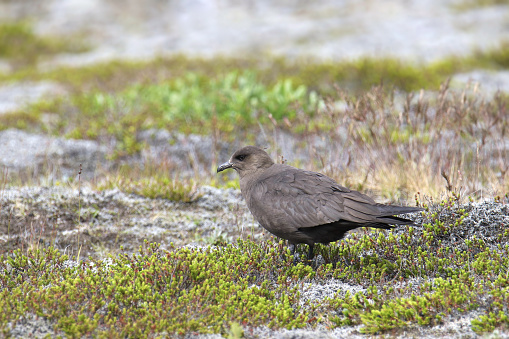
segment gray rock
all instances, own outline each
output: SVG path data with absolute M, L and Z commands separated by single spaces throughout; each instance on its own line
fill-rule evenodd
M 509 93 L 509 71 L 476 70 L 466 73 L 457 74 L 452 77 L 451 82 L 453 86 L 462 88 L 467 84 L 473 89 L 486 93 L 487 97 L 494 95 L 498 91 Z
M 7 19 L 28 17 L 34 20 L 38 34 L 70 34 L 78 32 L 87 32 L 86 37 L 97 48 L 88 53 L 59 55 L 52 62 L 61 64 L 79 65 L 119 58 L 148 58 L 156 55 L 180 53 L 208 56 L 220 54 L 229 55 L 269 53 L 289 57 L 309 56 L 328 59 L 350 59 L 362 56 L 384 57 L 391 56 L 420 61 L 436 60 L 447 55 L 462 55 L 470 53 L 473 48 L 486 49 L 507 36 L 509 30 L 507 23 L 508 5 L 473 7 L 469 9 L 457 9 L 459 2 L 454 0 L 404 1 L 389 0 L 381 2 L 320 0 L 311 2 L 297 1 L 271 1 L 263 0 L 254 2 L 216 1 L 168 1 L 152 0 L 145 2 L 129 2 L 97 0 L 93 1 L 68 0 L 64 1 L 34 0 L 0 2 L 0 17 Z M 130 20 L 117 20 L 127 16 Z
M 54 325 L 48 320 L 43 317 L 39 317 L 33 314 L 26 314 L 25 316 L 18 320 L 15 326 L 11 324 L 10 335 L 14 338 L 38 338 L 55 337 L 58 335 L 62 335 L 62 333 L 56 333 L 53 328 Z
M 231 188 L 229 189 L 223 189 L 217 188 L 210 186 L 203 186 L 199 188 L 198 193 L 201 195 L 197 202 L 197 205 L 207 210 L 211 210 L 226 209 L 230 206 L 234 204 L 241 204 L 245 207 L 245 203 L 242 198 L 240 191 Z
M 25 225 L 33 225 L 34 232 L 44 231 L 49 224 L 58 226 L 58 232 L 37 233 L 42 241 L 52 243 L 65 254 L 76 255 L 81 243 L 81 257 L 95 256 L 104 257 L 108 253 L 115 253 L 121 244 L 126 252 L 136 251 L 145 240 L 160 243 L 162 249 L 170 248 L 172 243 L 176 246 L 213 244 L 218 241 L 232 242 L 239 237 L 251 236 L 257 238 L 262 236 L 262 229 L 255 224 L 250 214 L 240 198 L 236 204 L 235 196 L 240 196 L 240 192 L 232 189 L 224 190 L 212 188 L 213 194 L 204 194 L 206 200 L 189 203 L 180 203 L 162 199 L 151 199 L 132 194 L 127 194 L 118 190 L 94 191 L 85 182 L 80 189 L 74 189 L 64 185 L 48 187 L 11 187 L 0 191 L 0 247 L 4 249 L 16 242 L 30 242 L 34 237 L 31 229 L 27 233 Z M 78 234 L 82 235 L 78 245 Z M 216 203 L 207 202 L 208 198 Z M 78 217 L 81 222 L 77 225 Z
M 13 83 L 0 86 L 0 114 L 19 109 L 26 105 L 37 101 L 43 98 L 43 97 L 63 95 L 66 93 L 65 89 L 60 85 L 56 83 L 48 81 L 44 81 L 40 82 L 31 82 Z M 0 72 L 2 68 L 0 64 Z
M 366 338 L 358 334 L 357 329 L 362 326 L 356 326 L 338 329 L 330 330 L 325 329 L 323 326 L 319 326 L 320 328 L 313 330 L 299 329 L 287 330 L 289 329 L 273 330 L 266 327 L 259 327 L 254 329 L 252 338 L 261 338 L 284 339 L 330 339 L 353 338 Z
M 320 301 L 326 298 L 332 299 L 337 295 L 344 297 L 348 291 L 352 296 L 359 292 L 365 292 L 366 290 L 363 286 L 359 285 L 351 285 L 343 282 L 337 279 L 332 278 L 324 282 L 320 281 L 315 281 L 308 283 L 303 284 L 303 290 L 301 293 L 301 306 L 308 302 Z
M 453 226 L 451 234 L 442 240 L 441 247 L 449 246 L 465 250 L 469 250 L 464 242 L 465 238 L 471 240 L 475 238 L 484 240 L 490 246 L 496 247 L 499 242 L 497 238 L 499 234 L 503 234 L 503 231 L 509 223 L 509 206 L 505 204 L 487 200 L 482 202 L 467 203 L 453 208 L 449 210 L 438 205 L 432 207 L 433 211 L 440 214 L 441 218 L 446 224 L 458 217 L 458 209 L 464 209 L 468 214 L 460 225 Z M 410 217 L 415 217 L 416 225 L 411 226 L 418 232 L 421 232 L 423 222 L 427 222 L 418 213 Z M 407 227 L 400 227 L 392 230 L 393 233 L 400 234 L 407 232 Z
M 105 159 L 106 151 L 105 147 L 101 146 L 96 141 L 82 140 L 72 140 L 28 133 L 20 130 L 12 129 L 0 131 L 0 166 L 4 166 L 10 171 L 14 171 L 33 170 L 36 177 L 40 175 L 51 177 L 61 177 L 65 179 L 69 177 L 77 176 L 82 163 L 82 178 L 88 178 L 93 177 L 96 170 L 99 166 L 105 167 L 109 166 Z

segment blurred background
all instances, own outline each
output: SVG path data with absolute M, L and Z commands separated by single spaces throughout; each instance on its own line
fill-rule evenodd
M 389 199 L 402 198 L 393 191 L 414 192 L 421 188 L 432 194 L 454 187 L 473 194 L 481 188 L 502 193 L 507 186 L 507 94 L 509 90 L 509 2 L 500 0 L 407 1 L 244 1 L 212 0 L 162 1 L 71 0 L 1 1 L 0 9 L 0 131 L 2 165 L 17 176 L 18 183 L 43 176 L 50 182 L 75 178 L 77 165 L 82 162 L 85 177 L 98 179 L 127 165 L 147 172 L 147 163 L 172 175 L 215 185 L 233 185 L 233 175 L 216 178 L 213 169 L 238 147 L 249 142 L 266 148 L 276 159 L 322 171 L 359 189 L 388 190 L 379 194 Z M 421 181 L 406 176 L 409 167 Z M 19 156 L 20 147 L 27 151 Z
M 91 49 L 85 53 L 61 55 L 52 58 L 51 63 L 80 65 L 107 59 L 126 58 L 149 58 L 158 55 L 180 53 L 210 57 L 220 55 L 260 57 L 274 55 L 292 58 L 307 57 L 338 60 L 362 57 L 397 57 L 419 62 L 435 61 L 447 56 L 467 54 L 476 49 L 494 48 L 509 35 L 508 2 L 503 0 L 401 1 L 334 1 L 322 0 L 311 3 L 304 1 L 239 1 L 215 0 L 163 1 L 159 0 L 139 1 L 94 0 L 88 1 L 72 0 L 10 1 L 2 0 L 0 4 L 0 17 L 4 23 L 24 20 L 30 23 L 34 33 L 82 40 L 79 44 L 87 44 Z

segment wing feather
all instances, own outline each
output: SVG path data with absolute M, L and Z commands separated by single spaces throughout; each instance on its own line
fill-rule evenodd
M 337 184 L 333 179 L 318 173 L 300 170 L 286 165 L 284 170 L 273 174 L 257 182 L 255 190 L 259 193 L 255 196 L 257 207 L 255 216 L 263 226 L 271 226 L 262 224 L 264 210 L 270 209 L 279 211 L 277 220 L 293 228 L 312 227 L 342 220 L 358 223 L 375 222 L 377 217 L 381 214 L 380 210 L 372 199 L 362 194 L 348 189 Z

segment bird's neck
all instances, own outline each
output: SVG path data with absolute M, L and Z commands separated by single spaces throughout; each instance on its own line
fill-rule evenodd
M 266 176 L 267 170 L 270 166 L 267 168 L 257 168 L 253 170 L 245 171 L 240 175 L 240 181 L 239 179 L 240 187 L 241 191 L 244 196 L 250 190 L 254 184 L 258 182 L 265 174 Z

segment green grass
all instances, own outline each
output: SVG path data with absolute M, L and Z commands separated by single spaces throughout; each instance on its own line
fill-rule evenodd
M 33 130 L 75 138 L 97 139 L 106 135 L 113 136 L 121 142 L 119 148 L 129 154 L 139 151 L 139 145 L 131 138 L 133 130 L 150 127 L 175 127 L 187 133 L 198 130 L 211 131 L 216 123 L 229 122 L 223 128 L 227 131 L 239 126 L 257 126 L 260 118 L 266 119 L 269 113 L 277 120 L 285 117 L 291 120 L 297 115 L 312 115 L 317 107 L 322 107 L 321 98 L 330 96 L 333 100 L 338 91 L 346 91 L 355 96 L 361 95 L 374 86 L 382 84 L 385 91 L 390 93 L 394 88 L 406 91 L 414 91 L 422 89 L 435 90 L 453 74 L 478 68 L 491 69 L 504 69 L 509 67 L 509 44 L 502 41 L 498 47 L 487 51 L 474 51 L 471 55 L 447 58 L 428 65 L 417 65 L 389 58 L 381 59 L 365 58 L 352 61 L 332 62 L 288 61 L 270 57 L 262 64 L 259 60 L 223 58 L 205 59 L 177 56 L 146 61 L 115 61 L 77 68 L 63 67 L 41 72 L 36 67 L 28 66 L 11 74 L 0 74 L 0 81 L 43 80 L 53 80 L 65 86 L 71 94 L 67 99 L 44 100 L 25 109 L 4 115 L 0 119 L 0 129 L 12 127 Z M 46 114 L 59 117 L 55 123 L 44 123 L 42 117 Z M 17 24 L 11 30 L 24 32 L 28 30 L 27 24 Z M 8 55 L 19 55 L 8 42 L 5 47 Z M 19 47 L 27 48 L 35 44 L 28 42 L 21 42 Z M 45 54 L 23 51 L 23 55 L 41 55 Z M 318 122 L 325 128 L 331 124 Z M 79 119 L 80 115 L 88 119 Z M 10 33 L 5 36 L 16 36 Z
M 501 69 L 509 67 L 509 45 L 503 41 L 498 48 L 462 57 L 451 57 L 429 65 L 416 65 L 393 59 L 363 59 L 339 62 L 291 62 L 281 59 L 268 58 L 262 65 L 259 60 L 222 58 L 205 59 L 177 56 L 142 62 L 116 61 L 78 68 L 63 67 L 40 73 L 32 64 L 11 74 L 0 75 L 0 81 L 53 80 L 65 86 L 71 95 L 67 97 L 40 101 L 16 112 L 7 113 L 0 117 L 0 129 L 15 128 L 72 138 L 104 141 L 114 138 L 117 142 L 114 156 L 119 157 L 138 153 L 145 146 L 136 140 L 136 133 L 147 128 L 163 128 L 201 134 L 223 132 L 222 136 L 232 136 L 232 130 L 245 135 L 247 142 L 252 142 L 247 131 L 267 123 L 283 123 L 296 133 L 312 130 L 329 130 L 333 125 L 316 114 L 323 110 L 326 98 L 331 104 L 343 100 L 345 91 L 354 101 L 370 88 L 383 83 L 384 101 L 391 100 L 393 88 L 411 91 L 422 89 L 437 89 L 452 74 L 478 68 Z M 25 32 L 19 36 L 31 36 L 18 44 L 24 48 L 36 44 L 25 41 L 34 38 L 26 24 L 18 24 L 9 30 Z M 409 140 L 411 130 L 392 131 L 391 138 Z M 18 55 L 11 45 L 7 42 L 5 55 Z M 14 40 L 17 34 L 6 32 L 6 41 Z M 430 131 L 423 131 L 421 138 L 430 140 Z M 33 55 L 46 55 L 27 51 L 22 54 Z M 364 136 L 371 139 L 367 129 Z
M 376 236 L 365 235 L 359 238 L 354 238 L 347 244 L 341 244 L 333 253 L 341 258 L 332 273 L 334 277 L 370 286 L 365 293 L 348 294 L 329 299 L 329 307 L 342 310 L 340 315 L 331 319 L 337 326 L 365 325 L 359 330 L 363 333 L 378 334 L 391 330 L 415 326 L 433 326 L 444 324 L 450 316 L 455 316 L 475 310 L 485 310 L 488 314 L 472 320 L 472 329 L 479 334 L 491 331 L 495 328 L 504 328 L 507 324 L 503 308 L 507 306 L 505 291 L 499 289 L 507 286 L 508 259 L 509 245 L 504 245 L 509 234 L 503 228 L 489 240 L 476 237 L 461 240 L 451 243 L 450 238 L 461 232 L 464 218 L 469 214 L 455 203 L 455 199 L 449 199 L 432 208 L 426 215 L 422 228 L 417 234 L 415 229 L 410 226 L 408 233 L 396 236 L 380 233 Z M 421 282 L 410 283 L 414 278 L 422 278 Z M 493 315 L 493 308 L 497 316 Z M 484 321 L 489 318 L 490 322 Z
M 171 174 L 177 172 L 171 166 L 147 164 L 142 167 L 130 164 L 121 166 L 116 170 L 109 172 L 97 179 L 92 184 L 93 189 L 101 191 L 112 189 L 118 189 L 123 192 L 128 193 L 132 193 L 152 199 L 165 199 L 177 202 L 189 203 L 195 201 L 201 197 L 198 188 L 197 181 L 202 185 L 209 185 L 215 187 L 228 189 L 229 188 L 240 189 L 238 179 L 230 180 L 225 176 L 218 178 L 214 177 L 210 178 L 199 177 L 195 179 L 181 177 Z
M 392 58 L 362 58 L 354 60 L 332 61 L 297 60 L 293 61 L 266 56 L 261 59 L 251 58 L 236 58 L 216 57 L 211 59 L 199 58 L 192 58 L 180 55 L 144 61 L 125 61 L 120 60 L 80 67 L 63 66 L 47 71 L 39 71 L 32 62 L 9 74 L 0 74 L 0 81 L 33 80 L 52 80 L 60 83 L 74 93 L 80 93 L 96 90 L 110 93 L 120 91 L 134 84 L 153 84 L 169 79 L 182 77 L 189 73 L 196 73 L 202 76 L 214 78 L 231 72 L 246 71 L 256 73 L 260 81 L 266 86 L 270 86 L 285 79 L 291 79 L 295 86 L 303 85 L 322 94 L 334 92 L 334 84 L 356 92 L 365 90 L 382 83 L 389 87 L 396 87 L 405 91 L 424 89 L 438 89 L 441 83 L 456 72 L 464 72 L 478 68 L 505 69 L 509 67 L 508 61 L 509 47 L 507 41 L 501 41 L 499 45 L 485 51 L 472 51 L 470 55 L 448 57 L 431 64 L 417 64 Z M 26 56 L 32 58 L 41 53 L 34 53 L 33 47 L 41 48 L 42 56 L 61 51 L 72 52 L 72 48 L 63 42 L 58 48 L 40 47 L 30 39 L 37 39 L 26 24 L 15 24 L 4 28 L 5 41 L 15 39 L 17 34 L 7 33 L 11 30 L 20 31 L 31 38 L 22 38 L 18 44 L 5 43 L 5 55 L 19 57 L 22 51 L 33 51 Z
M 78 53 L 88 51 L 89 47 L 80 39 L 76 37 L 44 37 L 38 36 L 34 33 L 30 23 L 24 21 L 20 22 L 0 23 L 0 58 L 6 59 L 17 69 L 23 69 L 34 65 L 43 58 L 46 58 L 61 53 Z
M 118 189 L 126 193 L 132 193 L 149 198 L 154 199 L 158 198 L 187 203 L 192 202 L 198 199 L 200 195 L 197 191 L 197 185 L 193 180 L 182 178 L 174 177 L 169 169 L 164 167 L 154 167 L 147 164 L 142 170 L 135 165 L 128 165 L 120 167 L 115 173 L 110 173 L 101 178 L 95 183 L 94 188 L 98 190 Z
M 506 0 L 464 0 L 460 2 L 453 4 L 453 8 L 460 11 L 473 10 L 485 7 L 504 5 L 509 5 L 509 2 Z
M 298 85 L 288 77 L 268 85 L 261 74 L 246 71 L 221 74 L 211 77 L 196 72 L 153 83 L 131 85 L 115 92 L 94 90 L 61 98 L 38 102 L 21 111 L 0 115 L 0 129 L 19 128 L 34 132 L 70 138 L 95 140 L 102 144 L 111 145 L 110 154 L 112 160 L 117 160 L 140 153 L 148 145 L 138 138 L 140 132 L 154 128 L 189 134 L 213 135 L 216 141 L 255 144 L 261 132 L 275 150 L 279 147 L 275 136 L 285 133 L 302 143 L 298 146 L 306 150 L 306 143 L 321 138 L 326 144 L 342 150 L 345 161 L 344 169 L 328 168 L 322 154 L 309 153 L 311 161 L 303 164 L 293 164 L 307 169 L 323 171 L 343 184 L 358 190 L 381 190 L 380 195 L 394 201 L 419 191 L 435 196 L 443 192 L 445 184 L 442 169 L 451 181 L 447 189 L 454 188 L 470 194 L 482 194 L 481 188 L 488 188 L 502 195 L 507 192 L 508 162 L 501 143 L 506 133 L 505 117 L 509 101 L 507 95 L 500 93 L 488 98 L 468 90 L 462 92 L 452 91 L 445 82 L 438 92 L 428 95 L 411 93 L 404 97 L 384 86 L 377 86 L 363 93 L 352 93 L 339 89 L 329 95 L 320 95 L 309 87 Z M 151 185 L 150 181 L 122 183 L 133 192 L 134 188 Z M 205 172 L 203 177 L 193 179 L 205 182 L 212 182 L 211 172 Z M 168 184 L 179 170 L 172 167 Z M 156 194 L 150 188 L 144 194 Z M 440 145 L 451 144 L 446 150 Z M 376 163 L 369 163 L 370 159 L 378 159 Z M 358 158 L 357 154 L 369 154 Z
M 210 78 L 194 73 L 189 73 L 182 77 L 149 85 L 134 85 L 114 94 L 95 91 L 73 96 L 69 100 L 59 99 L 37 103 L 28 108 L 29 112 L 21 112 L 9 114 L 0 117 L 0 129 L 14 127 L 41 131 L 54 135 L 64 135 L 69 138 L 84 139 L 105 140 L 112 136 L 118 141 L 116 156 L 138 153 L 143 146 L 136 138 L 136 131 L 152 128 L 164 128 L 181 131 L 185 133 L 205 133 L 217 127 L 228 132 L 234 129 L 243 129 L 255 125 L 258 121 L 267 122 L 270 116 L 279 121 L 283 118 L 293 119 L 297 113 L 297 109 L 307 115 L 312 114 L 319 105 L 323 105 L 315 92 L 309 92 L 305 85 L 295 86 L 290 79 L 283 80 L 269 86 L 260 81 L 254 73 L 245 72 L 241 73 L 234 72 L 214 78 Z M 52 125 L 43 125 L 42 120 L 45 113 L 59 116 L 57 122 Z

